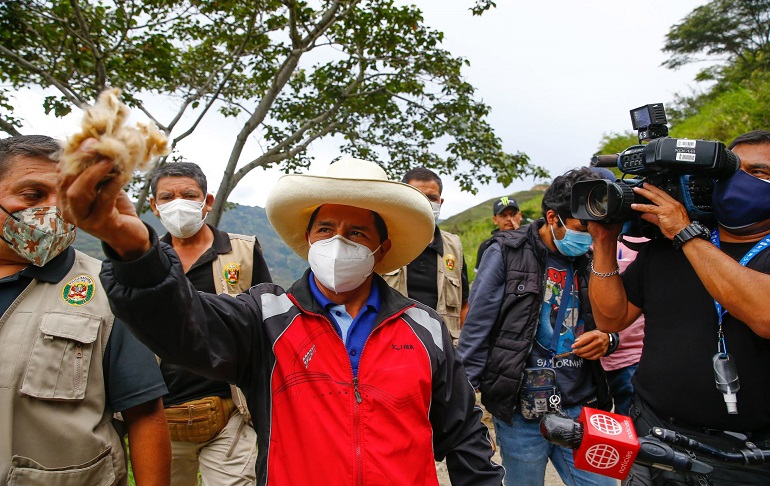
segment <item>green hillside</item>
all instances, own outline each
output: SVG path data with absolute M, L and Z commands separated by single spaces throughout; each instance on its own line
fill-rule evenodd
M 440 222 L 439 228 L 459 235 L 463 246 L 465 261 L 468 268 L 468 275 L 471 282 L 475 276 L 476 256 L 479 245 L 485 240 L 490 237 L 492 232 L 496 227 L 492 221 L 492 208 L 496 197 L 479 204 Z M 529 190 L 519 192 L 512 195 L 519 205 L 523 215 L 522 225 L 533 221 L 541 216 L 541 203 L 544 191 L 548 186 L 536 186 Z

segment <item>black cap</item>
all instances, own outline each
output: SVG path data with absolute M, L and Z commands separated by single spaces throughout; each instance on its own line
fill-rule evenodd
M 493 215 L 497 215 L 507 208 L 512 208 L 519 212 L 519 207 L 517 203 L 513 198 L 508 196 L 504 196 L 496 200 L 493 207 Z

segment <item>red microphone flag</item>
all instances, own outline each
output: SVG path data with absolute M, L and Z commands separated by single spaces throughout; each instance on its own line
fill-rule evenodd
M 583 437 L 579 448 L 573 451 L 574 464 L 577 468 L 622 480 L 627 476 L 640 448 L 635 429 L 629 417 L 586 407 L 583 408 L 578 420 L 583 426 Z

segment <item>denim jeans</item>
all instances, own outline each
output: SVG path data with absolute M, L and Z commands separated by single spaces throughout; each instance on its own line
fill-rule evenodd
M 606 372 L 607 379 L 614 402 L 614 411 L 619 414 L 628 416 L 631 407 L 633 403 L 633 394 L 634 392 L 631 380 L 638 366 L 638 363 L 622 368 Z
M 514 413 L 512 425 L 493 417 L 493 422 L 505 472 L 505 486 L 543 486 L 547 462 L 549 458 L 566 486 L 615 486 L 619 483 L 615 479 L 580 470 L 574 466 L 572 450 L 554 445 L 545 440 L 540 433 L 538 420 L 525 420 L 520 413 Z M 582 407 L 577 406 L 563 409 L 562 411 L 576 420 Z

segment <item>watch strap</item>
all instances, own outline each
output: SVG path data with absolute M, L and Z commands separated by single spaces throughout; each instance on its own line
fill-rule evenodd
M 710 231 L 703 225 L 696 221 L 694 221 L 684 228 L 676 235 L 674 237 L 672 241 L 674 248 L 680 249 L 684 243 L 694 238 L 699 238 L 708 240 L 710 237 Z

